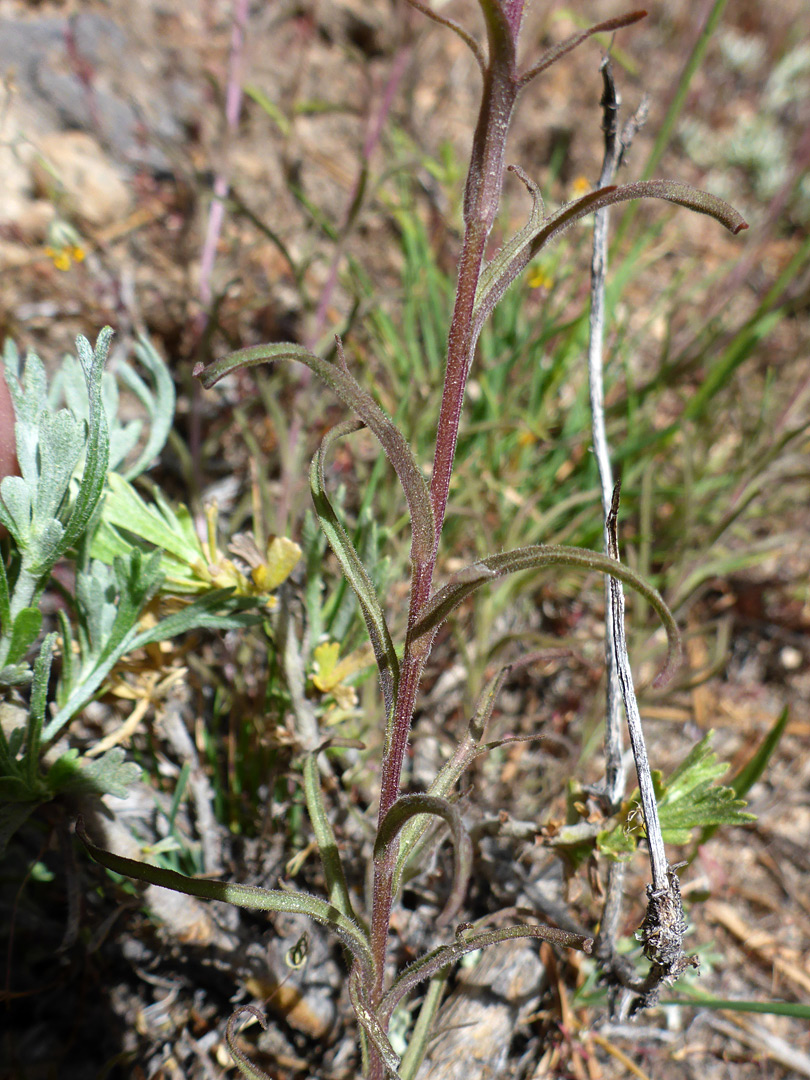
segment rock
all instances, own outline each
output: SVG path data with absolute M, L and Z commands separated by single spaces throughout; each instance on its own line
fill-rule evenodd
M 83 132 L 69 131 L 43 136 L 37 141 L 41 156 L 36 158 L 32 164 L 32 177 L 39 194 L 49 195 L 65 216 L 78 218 L 92 227 L 103 227 L 123 218 L 132 209 L 133 199 L 130 189 L 93 137 Z

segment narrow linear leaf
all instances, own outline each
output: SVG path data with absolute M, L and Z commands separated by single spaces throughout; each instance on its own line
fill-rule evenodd
M 299 362 L 308 367 L 330 387 L 339 399 L 356 413 L 379 440 L 401 483 L 410 512 L 413 535 L 411 557 L 415 566 L 422 566 L 431 557 L 435 531 L 427 484 L 403 435 L 384 412 L 360 386 L 347 369 L 324 361 L 301 346 L 288 343 L 271 343 L 237 351 L 205 367 L 198 365 L 193 372 L 206 388 L 210 388 L 223 377 L 238 369 L 268 362 Z
M 428 634 L 435 635 L 438 628 L 458 605 L 486 581 L 512 573 L 554 565 L 576 567 L 612 576 L 639 592 L 656 611 L 666 630 L 668 639 L 668 653 L 665 663 L 656 679 L 657 685 L 669 678 L 680 659 L 680 635 L 673 616 L 660 594 L 639 575 L 620 562 L 600 553 L 577 547 L 534 545 L 487 557 L 476 564 L 492 572 L 489 577 L 481 577 L 476 580 L 451 582 L 435 593 L 426 604 L 419 619 L 409 632 L 409 642 Z
M 453 31 L 467 46 L 473 54 L 483 74 L 486 68 L 486 59 L 476 39 L 463 28 L 459 23 L 443 14 L 432 9 L 429 5 L 418 0 L 406 0 L 411 6 L 437 23 Z
M 175 613 L 159 621 L 152 628 L 140 632 L 133 626 L 117 643 L 114 649 L 105 651 L 91 672 L 84 675 L 67 700 L 48 724 L 43 734 L 44 741 L 51 742 L 75 714 L 89 702 L 115 665 L 126 654 L 147 645 L 167 640 L 194 629 L 214 629 L 225 630 L 243 628 L 261 622 L 261 615 L 240 609 L 252 606 L 251 600 L 234 598 L 232 588 L 212 591 Z M 223 607 L 232 609 L 229 613 L 220 613 Z
M 267 1021 L 261 1010 L 251 1005 L 242 1005 L 231 1014 L 226 1026 L 226 1041 L 228 1050 L 242 1075 L 251 1080 L 273 1080 L 266 1072 L 254 1064 L 240 1048 L 236 1040 L 236 1025 L 238 1021 L 244 1014 L 248 1014 L 258 1021 L 263 1030 L 267 1030 Z
M 391 717 L 399 678 L 399 662 L 374 585 L 353 543 L 338 519 L 326 494 L 324 474 L 325 457 L 333 442 L 363 426 L 359 421 L 351 420 L 338 425 L 326 434 L 312 462 L 310 472 L 310 484 L 313 502 L 322 530 L 339 561 L 345 577 L 357 597 L 367 627 L 379 673 L 387 716 Z
M 12 665 L 22 661 L 38 635 L 42 624 L 42 612 L 37 608 L 23 608 L 17 615 L 12 626 L 6 659 L 6 663 Z
M 486 752 L 487 748 L 481 746 L 497 695 L 513 665 L 508 665 L 501 668 L 486 685 L 480 696 L 466 732 L 448 761 L 442 766 L 426 793 L 430 796 L 447 798 L 455 785 L 468 767 L 479 755 Z M 400 836 L 400 844 L 393 879 L 393 893 L 397 895 L 403 881 L 408 865 L 430 825 L 429 815 L 417 815 L 404 824 Z
M 571 36 L 557 45 L 549 49 L 524 73 L 519 78 L 519 84 L 522 88 L 553 63 L 595 34 L 612 32 L 630 25 L 644 18 L 648 13 L 644 10 L 636 10 L 625 15 L 601 22 Z
M 46 636 L 34 665 L 32 687 L 27 728 L 25 757 L 29 783 L 33 785 L 38 771 L 41 734 L 47 704 L 48 686 L 54 649 L 58 635 L 54 632 Z
M 657 1003 L 661 1006 L 675 1005 L 734 1011 L 787 1016 L 810 1020 L 810 1004 L 805 1004 L 790 1002 L 765 1002 L 747 1001 L 732 999 L 721 999 L 689 991 L 689 993 L 676 997 L 662 999 Z
M 150 420 L 148 438 L 136 461 L 122 473 L 129 481 L 141 474 L 159 455 L 169 436 L 174 418 L 176 398 L 174 384 L 166 364 L 157 352 L 148 337 L 140 335 L 135 347 L 136 356 L 149 373 L 154 384 L 154 391 L 150 390 L 138 374 L 129 365 L 123 365 L 119 372 L 119 379 L 132 391 L 147 410 Z
M 374 859 L 379 862 L 384 860 L 391 844 L 408 821 L 418 815 L 432 815 L 443 819 L 450 829 L 454 846 L 454 872 L 452 889 L 444 909 L 438 919 L 438 925 L 442 926 L 450 922 L 458 911 L 464 899 L 472 865 L 472 847 L 470 838 L 463 824 L 458 808 L 445 799 L 438 796 L 418 793 L 398 797 L 380 824 L 374 846 Z
M 473 319 L 473 341 L 477 340 L 484 322 L 516 278 L 542 248 L 581 218 L 595 211 L 617 203 L 644 198 L 663 199 L 713 217 L 735 235 L 749 226 L 735 209 L 717 197 L 685 184 L 664 180 L 650 180 L 619 186 L 604 187 L 568 204 L 550 216 L 536 222 L 537 203 L 534 188 L 529 188 L 534 203 L 529 225 L 519 232 L 493 260 L 494 270 L 483 273 L 476 297 Z
M 534 938 L 590 953 L 593 946 L 593 939 L 548 926 L 527 924 L 502 928 L 468 936 L 458 935 L 453 943 L 441 946 L 419 958 L 401 972 L 382 999 L 377 1015 L 384 1021 L 389 1018 L 400 1001 L 419 984 L 468 953 L 492 946 L 506 940 L 518 938 Z
M 5 562 L 2 552 L 0 550 L 0 633 L 5 635 L 8 631 L 11 621 L 10 596 L 7 576 Z
M 310 819 L 313 827 L 326 882 L 329 900 L 345 917 L 359 923 L 353 909 L 335 835 L 324 806 L 320 772 L 317 765 L 317 751 L 306 755 L 303 769 L 305 798 Z
M 753 755 L 733 779 L 730 785 L 738 797 L 743 797 L 761 777 L 783 734 L 787 725 L 789 717 L 789 709 L 787 705 L 780 714 Z
M 79 817 L 76 824 L 76 833 L 95 861 L 119 874 L 198 898 L 218 901 L 253 910 L 272 911 L 304 915 L 333 932 L 350 951 L 365 976 L 370 979 L 373 969 L 371 953 L 366 939 L 360 927 L 342 914 L 337 908 L 323 900 L 305 893 L 263 889 L 248 885 L 197 878 L 190 878 L 171 870 L 113 854 L 93 844 L 86 831 L 83 819 Z

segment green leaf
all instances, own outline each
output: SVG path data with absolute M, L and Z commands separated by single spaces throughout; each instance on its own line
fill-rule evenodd
M 350 897 L 335 835 L 324 806 L 320 775 L 317 763 L 317 752 L 305 755 L 303 772 L 304 780 L 304 790 L 308 813 L 313 827 L 326 882 L 329 902 L 346 917 L 358 923 Z
M 368 984 L 373 974 L 373 962 L 367 940 L 361 928 L 329 903 L 306 893 L 263 889 L 252 886 L 188 877 L 171 870 L 116 855 L 93 845 L 86 832 L 83 821 L 80 817 L 76 825 L 76 833 L 92 857 L 103 866 L 119 874 L 198 898 L 218 901 L 253 910 L 282 912 L 305 915 L 333 932 L 350 951 Z
M 313 502 L 321 527 L 340 563 L 345 577 L 357 597 L 367 627 L 379 673 L 387 717 L 392 717 L 399 676 L 399 662 L 374 585 L 351 540 L 338 519 L 326 494 L 324 475 L 324 461 L 330 446 L 339 438 L 356 430 L 363 425 L 355 421 L 349 421 L 335 427 L 324 436 L 318 452 L 313 459 L 310 471 L 310 484 Z
M 0 521 L 12 536 L 21 551 L 25 551 L 30 541 L 32 502 L 28 483 L 22 476 L 7 476 L 0 483 Z
M 656 680 L 657 684 L 667 679 L 680 660 L 680 636 L 674 618 L 660 594 L 641 577 L 625 565 L 603 554 L 576 547 L 535 545 L 488 557 L 466 568 L 455 579 L 433 594 L 423 609 L 419 619 L 408 633 L 408 640 L 412 642 L 427 634 L 434 636 L 439 627 L 453 610 L 469 595 L 486 582 L 507 574 L 554 565 L 576 567 L 609 575 L 638 591 L 654 607 L 668 633 L 668 654 L 664 665 Z
M 422 956 L 407 967 L 399 974 L 383 997 L 378 1012 L 380 1019 L 384 1021 L 390 1018 L 396 1005 L 419 984 L 468 953 L 497 944 L 502 941 L 518 938 L 534 938 L 590 953 L 593 946 L 592 939 L 555 928 L 539 925 L 517 925 L 475 934 L 458 934 L 454 942 L 441 946 Z
M 349 980 L 349 995 L 358 1021 L 370 1043 L 374 1046 L 389 1075 L 400 1080 L 398 1069 L 400 1060 L 388 1039 L 385 1028 L 370 1003 L 359 971 L 355 969 L 351 972 Z
M 122 472 L 125 479 L 132 480 L 146 470 L 159 455 L 169 436 L 174 419 L 176 400 L 174 384 L 167 366 L 146 335 L 141 335 L 135 346 L 136 356 L 151 377 L 155 388 L 151 391 L 130 365 L 122 365 L 118 371 L 118 377 L 138 399 L 147 411 L 149 419 L 149 432 L 146 443 L 136 461 Z
M 34 665 L 27 731 L 25 756 L 29 783 L 34 784 L 37 776 L 39 760 L 41 734 L 47 703 L 50 674 L 54 649 L 58 635 L 54 632 L 46 636 Z
M 11 633 L 6 660 L 8 664 L 13 665 L 23 660 L 39 633 L 42 622 L 42 614 L 38 608 L 24 608 L 18 614 L 11 629 Z
M 435 528 L 427 485 L 406 441 L 400 431 L 366 392 L 359 385 L 347 368 L 328 363 L 296 344 L 279 343 L 247 348 L 231 354 L 205 367 L 198 365 L 193 372 L 208 389 L 223 377 L 238 369 L 266 362 L 296 361 L 304 364 L 320 377 L 349 408 L 353 409 L 379 440 L 401 483 L 410 512 L 412 531 L 411 559 L 414 566 L 424 565 L 432 556 Z
M 434 815 L 444 820 L 450 829 L 454 845 L 454 872 L 452 889 L 444 909 L 436 923 L 440 926 L 448 924 L 458 911 L 463 902 L 472 866 L 472 845 L 457 807 L 442 797 L 420 793 L 399 796 L 380 823 L 374 846 L 374 858 L 378 863 L 385 860 L 389 849 L 404 825 L 415 816 Z
M 155 626 L 139 633 L 134 625 L 110 650 L 105 649 L 92 670 L 84 674 L 66 701 L 48 724 L 42 737 L 48 742 L 55 738 L 72 717 L 90 701 L 115 665 L 126 654 L 149 644 L 169 639 L 191 630 L 204 628 L 225 630 L 242 628 L 260 623 L 262 616 L 243 610 L 254 605 L 252 601 L 233 597 L 233 589 L 214 590 L 181 610 L 159 621 Z
M 226 1041 L 229 1052 L 241 1074 L 249 1080 L 273 1080 L 270 1076 L 250 1060 L 238 1044 L 236 1036 L 236 1024 L 240 1017 L 246 1013 L 258 1021 L 263 1029 L 267 1030 L 267 1022 L 262 1012 L 252 1005 L 243 1005 L 236 1009 L 227 1022 L 226 1031 Z
M 81 786 L 86 787 L 98 794 L 108 793 L 119 798 L 126 798 L 130 787 L 141 777 L 141 769 L 136 763 L 125 761 L 125 751 L 120 747 L 114 747 L 96 759 L 81 758 Z
M 10 598 L 8 580 L 6 571 L 5 560 L 2 551 L 0 551 L 0 634 L 6 634 L 11 621 Z
M 733 788 L 719 785 L 714 782 L 727 771 L 727 764 L 719 761 L 709 745 L 714 732 L 709 732 L 692 750 L 665 782 L 659 772 L 652 773 L 662 833 L 665 842 L 682 845 L 688 843 L 694 828 L 726 825 L 745 825 L 755 820 L 755 816 L 743 810 L 746 805 Z M 639 802 L 637 790 L 628 802 L 623 821 L 616 828 L 624 831 Z M 618 848 L 620 841 L 614 838 L 601 842 L 600 847 L 607 852 Z
M 477 340 L 484 322 L 516 278 L 541 249 L 577 221 L 595 211 L 620 202 L 644 198 L 658 198 L 684 206 L 697 212 L 711 216 L 735 234 L 749 226 L 734 208 L 716 197 L 685 184 L 664 180 L 639 181 L 628 185 L 602 188 L 566 205 L 550 216 L 544 217 L 538 205 L 538 190 L 520 170 L 513 169 L 529 188 L 534 203 L 528 225 L 506 244 L 482 273 L 476 295 L 473 318 L 473 343 Z
M 81 334 L 76 341 L 77 351 L 84 370 L 88 385 L 89 409 L 89 434 L 86 448 L 84 469 L 77 496 L 61 544 L 60 555 L 79 540 L 87 528 L 103 493 L 106 481 L 109 456 L 109 432 L 101 395 L 102 376 L 113 332 L 110 327 L 105 327 L 98 335 L 95 351 Z
M 731 782 L 731 786 L 738 797 L 742 798 L 761 777 L 786 728 L 789 717 L 789 708 L 786 706 L 770 729 L 762 742 L 749 760 Z
M 6 801 L 5 795 L 0 795 L 0 854 L 1 858 L 4 854 L 9 841 L 14 834 L 35 810 L 40 805 L 40 801 Z
M 690 990 L 679 997 L 663 999 L 658 1002 L 659 1006 L 675 1005 L 753 1013 L 787 1016 L 810 1020 L 810 1004 L 787 1002 L 762 1002 L 731 999 L 720 999 Z
M 427 795 L 447 798 L 466 769 L 479 757 L 503 745 L 517 741 L 525 741 L 523 737 L 502 739 L 487 743 L 483 742 L 497 696 L 506 678 L 514 667 L 530 662 L 532 656 L 528 656 L 515 663 L 501 667 L 485 686 L 480 695 L 466 732 L 451 757 L 442 767 L 428 790 Z M 411 879 L 419 871 L 409 872 L 409 865 L 414 861 L 424 844 L 431 823 L 428 816 L 419 815 L 407 822 L 402 829 L 393 882 L 393 894 L 397 895 L 403 882 Z

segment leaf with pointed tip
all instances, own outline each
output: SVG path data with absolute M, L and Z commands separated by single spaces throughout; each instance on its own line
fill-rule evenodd
M 102 377 L 113 332 L 110 327 L 104 327 L 98 336 L 94 350 L 87 339 L 80 335 L 76 342 L 78 356 L 82 364 L 87 381 L 89 402 L 89 432 L 85 455 L 85 463 L 78 494 L 59 546 L 57 557 L 78 541 L 85 531 L 103 493 L 106 481 L 109 458 L 109 432 L 102 399 Z
M 236 1038 L 236 1023 L 243 1014 L 247 1013 L 259 1022 L 263 1029 L 267 1031 L 267 1021 L 263 1013 L 253 1005 L 242 1005 L 231 1014 L 226 1026 L 226 1041 L 229 1052 L 240 1072 L 249 1080 L 273 1080 L 268 1074 L 252 1062 L 238 1045 Z
M 46 636 L 34 665 L 27 729 L 25 758 L 29 784 L 34 786 L 39 766 L 39 755 L 42 729 L 47 703 L 48 687 L 54 649 L 58 635 L 53 632 Z
M 14 665 L 22 661 L 38 635 L 42 624 L 42 612 L 37 608 L 23 608 L 17 615 L 12 626 L 6 659 L 6 663 Z
M 161 620 L 148 630 L 138 632 L 134 625 L 116 642 L 115 646 L 104 651 L 91 671 L 82 676 L 77 685 L 54 717 L 49 721 L 43 736 L 44 741 L 50 742 L 80 709 L 88 703 L 118 661 L 127 653 L 150 644 L 166 640 L 193 629 L 215 629 L 226 630 L 246 627 L 261 621 L 261 615 L 242 610 L 253 606 L 252 600 L 233 598 L 233 589 L 216 590 L 196 600 L 179 611 Z
M 435 22 L 453 31 L 468 47 L 473 54 L 482 72 L 486 69 L 486 61 L 481 48 L 475 38 L 464 29 L 459 23 L 443 14 L 432 9 L 427 3 L 423 3 L 419 0 L 406 0 L 410 5 Z
M 432 815 L 442 818 L 450 829 L 454 845 L 454 870 L 453 885 L 445 907 L 438 919 L 438 925 L 446 925 L 456 914 L 464 899 L 472 864 L 472 845 L 457 807 L 442 797 L 420 793 L 399 796 L 380 823 L 374 847 L 374 857 L 377 862 L 385 859 L 390 846 L 406 823 L 415 816 Z
M 534 545 L 492 556 L 478 561 L 474 566 L 490 572 L 470 580 L 451 582 L 433 594 L 423 609 L 418 620 L 408 633 L 409 641 L 414 641 L 425 635 L 433 636 L 452 610 L 481 585 L 495 577 L 526 570 L 555 565 L 577 567 L 609 575 L 638 591 L 656 610 L 667 632 L 669 649 L 665 663 L 656 681 L 660 682 L 668 678 L 675 669 L 680 657 L 680 636 L 674 618 L 660 594 L 640 576 L 623 564 L 605 555 L 578 547 Z
M 428 790 L 427 795 L 446 799 L 464 772 L 479 755 L 486 752 L 487 748 L 481 746 L 487 724 L 491 716 L 496 697 L 512 665 L 508 665 L 501 668 L 487 684 L 481 694 L 466 733 L 459 743 L 450 759 L 442 766 Z M 415 855 L 431 823 L 428 815 L 419 815 L 412 818 L 402 828 L 392 887 L 394 896 L 398 895 L 402 882 L 415 875 L 408 875 L 408 865 Z
M 146 409 L 150 420 L 147 440 L 136 460 L 131 466 L 122 471 L 125 478 L 131 480 L 140 475 L 158 457 L 169 436 L 174 418 L 176 398 L 174 384 L 166 364 L 157 352 L 147 336 L 141 334 L 135 346 L 136 357 L 149 373 L 154 384 L 154 390 L 150 389 L 136 371 L 126 363 L 119 368 L 119 379 L 131 390 Z
M 502 928 L 468 936 L 458 936 L 453 943 L 439 947 L 424 955 L 404 969 L 394 981 L 380 1003 L 378 1015 L 383 1021 L 389 1019 L 398 1003 L 419 984 L 468 953 L 514 938 L 534 938 L 590 953 L 593 945 L 593 939 L 548 926 L 527 924 Z
M 205 367 L 198 365 L 193 371 L 206 388 L 210 388 L 223 377 L 238 369 L 268 362 L 299 362 L 308 367 L 327 384 L 341 401 L 354 411 L 379 440 L 400 481 L 410 512 L 412 531 L 411 559 L 414 567 L 424 565 L 432 555 L 435 530 L 427 484 L 403 435 L 383 411 L 361 387 L 346 368 L 324 361 L 301 346 L 289 343 L 272 343 L 237 351 Z
M 172 870 L 116 855 L 94 845 L 87 834 L 83 820 L 80 816 L 76 824 L 76 833 L 94 860 L 116 873 L 191 896 L 226 903 L 253 910 L 272 911 L 305 915 L 333 932 L 350 951 L 365 979 L 370 983 L 373 967 L 372 956 L 366 939 L 360 927 L 327 902 L 305 893 L 263 889 L 242 884 L 187 877 Z
M 351 540 L 339 520 L 326 494 L 324 475 L 324 463 L 326 455 L 333 442 L 363 426 L 361 422 L 351 420 L 338 425 L 324 436 L 318 452 L 313 459 L 310 471 L 310 483 L 313 502 L 321 527 L 340 563 L 344 576 L 356 595 L 367 627 L 379 673 L 387 717 L 391 717 L 399 678 L 399 662 L 374 585 Z
M 473 318 L 473 343 L 477 340 L 483 324 L 507 290 L 521 272 L 542 248 L 577 221 L 593 212 L 616 203 L 644 198 L 657 198 L 672 202 L 714 218 L 735 235 L 749 226 L 735 209 L 717 197 L 686 184 L 664 180 L 651 180 L 601 188 L 567 205 L 548 217 L 538 216 L 538 193 L 535 185 L 528 183 L 533 205 L 529 223 L 505 245 L 483 271 L 476 296 Z M 525 174 L 513 169 L 525 181 Z
M 326 882 L 329 902 L 348 918 L 359 923 L 352 905 L 335 835 L 324 806 L 320 774 L 317 763 L 318 751 L 306 755 L 303 768 L 305 800 L 315 836 Z
M 522 88 L 553 63 L 595 34 L 600 33 L 609 33 L 633 24 L 648 15 L 645 10 L 638 10 L 591 26 L 571 36 L 565 40 L 549 49 L 519 77 L 519 84 Z

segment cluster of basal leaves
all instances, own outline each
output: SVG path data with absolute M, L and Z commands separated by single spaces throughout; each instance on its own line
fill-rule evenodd
M 254 623 L 276 600 L 270 593 L 287 577 L 301 554 L 298 546 L 278 537 L 243 570 L 217 550 L 213 516 L 207 544 L 198 538 L 187 507 L 173 509 L 157 489 L 150 504 L 131 486 L 161 452 L 173 423 L 175 391 L 166 365 L 145 338 L 135 348 L 145 379 L 129 363 L 118 363 L 115 376 L 104 369 L 113 332 L 106 327 L 94 347 L 83 337 L 77 338 L 77 357 L 67 356 L 51 380 L 40 358 L 30 352 L 23 363 L 14 343 L 8 342 L 3 353 L 4 372 L 14 409 L 18 475 L 5 476 L 0 484 L 0 522 L 8 533 L 0 544 L 0 851 L 36 807 L 62 794 L 85 792 L 123 796 L 140 771 L 119 746 L 95 755 L 71 745 L 70 724 L 85 706 L 106 691 L 116 665 L 142 647 L 200 628 L 232 629 Z M 62 599 L 55 625 L 43 638 L 42 599 L 58 563 L 65 569 L 59 575 Z M 119 384 L 141 403 L 149 424 L 119 419 Z M 158 619 L 145 609 L 161 592 L 163 601 Z

